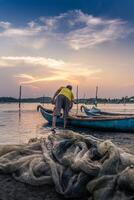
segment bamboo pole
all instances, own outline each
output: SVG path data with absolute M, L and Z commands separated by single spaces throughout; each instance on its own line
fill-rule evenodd
M 42 105 L 44 106 L 45 95 L 43 95 L 42 100 Z
M 77 105 L 76 112 L 76 116 L 78 113 L 78 86 L 77 84 L 76 93 Z
M 98 95 L 98 86 L 96 86 L 96 90 L 95 101 L 95 106 L 97 107 Z
M 21 109 L 21 100 L 22 90 L 22 86 L 20 84 L 19 91 L 19 112 Z
M 85 92 L 83 96 L 84 102 L 85 105 L 86 103 L 86 96 Z

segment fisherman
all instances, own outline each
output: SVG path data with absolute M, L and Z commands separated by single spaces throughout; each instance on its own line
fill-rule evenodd
M 52 130 L 54 132 L 55 132 L 56 126 L 56 119 L 61 116 L 61 109 L 63 109 L 64 126 L 65 129 L 66 127 L 67 121 L 67 117 L 69 112 L 73 105 L 74 96 L 72 92 L 72 86 L 70 85 L 65 86 L 67 87 L 60 87 L 55 93 L 52 99 L 52 103 L 56 105 L 55 106 L 53 112 Z

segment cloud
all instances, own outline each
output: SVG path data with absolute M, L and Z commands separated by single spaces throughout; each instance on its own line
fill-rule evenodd
M 126 36 L 126 34 L 124 33 L 128 32 L 124 30 L 123 23 L 120 21 L 114 20 L 116 21 L 106 21 L 105 25 L 104 22 L 102 24 L 90 26 L 92 25 L 90 24 L 81 29 L 79 29 L 69 33 L 66 38 L 66 39 L 69 44 L 73 49 L 78 50 L 82 48 L 86 48 L 90 47 L 90 48 L 97 45 L 105 42 L 112 41 L 118 39 L 120 39 Z
M 76 75 L 72 75 L 73 70 L 60 70 L 55 73 L 55 75 L 51 74 L 49 76 L 45 76 L 45 75 L 41 77 L 42 76 L 35 76 L 35 77 L 28 74 L 18 74 L 14 77 L 19 79 L 19 83 L 23 85 L 27 85 L 36 83 L 47 82 L 64 81 L 66 81 L 71 82 L 75 84 L 80 82 L 84 79 L 86 82 L 86 79 L 93 78 L 92 75 L 100 73 L 102 71 L 99 69 L 94 69 L 96 70 L 90 69 L 85 69 L 83 73 L 83 70 L 79 70 L 74 74 Z
M 42 30 L 43 32 L 44 27 L 42 26 L 36 25 L 38 26 L 34 25 L 30 25 L 33 23 L 31 22 L 29 22 L 29 23 L 24 26 L 26 27 L 18 27 L 12 26 L 14 25 L 9 22 L 6 22 L 0 21 L 0 28 L 1 26 L 2 30 L 0 30 L 0 37 L 14 37 L 19 36 L 17 37 L 26 36 L 34 36 L 38 35 Z
M 45 17 L 40 18 L 46 28 L 46 30 L 52 34 L 59 39 L 63 41 L 73 49 L 78 50 L 82 48 L 90 48 L 102 43 L 124 38 L 129 34 L 133 32 L 134 32 L 134 29 L 129 27 L 127 22 L 124 21 L 120 19 L 107 19 L 99 17 L 95 17 L 84 13 L 80 10 L 75 10 L 73 11 L 69 11 L 58 16 L 52 17 L 47 18 Z
M 134 29 L 130 27 L 128 23 L 120 19 L 108 19 L 100 17 L 95 17 L 91 15 L 85 13 L 80 10 L 72 10 L 61 14 L 57 16 L 47 17 L 42 16 L 38 19 L 29 22 L 23 27 L 16 27 L 9 22 L 5 22 L 1 21 L 0 26 L 3 30 L 0 30 L 0 37 L 10 38 L 14 39 L 14 42 L 19 41 L 16 45 L 26 46 L 37 49 L 43 48 L 43 46 L 48 45 L 46 42 L 53 43 L 53 41 L 57 41 L 62 44 L 66 45 L 75 50 L 78 50 L 82 48 L 90 48 L 105 42 L 109 42 L 127 37 L 128 34 L 134 32 Z
M 9 29 L 11 25 L 11 23 L 2 21 L 0 21 L 0 28 L 5 29 Z
M 9 68 L 9 67 L 13 67 L 17 69 L 19 72 L 19 67 L 21 70 L 21 73 L 15 73 L 14 71 L 14 76 L 17 81 L 18 82 L 22 84 L 30 84 L 44 82 L 46 81 L 49 82 L 61 80 L 62 81 L 67 81 L 75 83 L 77 83 L 82 80 L 87 80 L 85 79 L 93 78 L 92 79 L 102 72 L 103 71 L 99 68 L 92 66 L 87 66 L 82 63 L 69 63 L 62 60 L 57 60 L 52 58 L 38 57 L 0 57 L 0 65 L 1 67 L 5 66 Z M 21 66 L 23 66 L 23 71 Z M 34 70 L 32 70 L 33 68 L 34 66 Z M 30 72 L 29 70 L 30 67 Z
M 26 92 L 28 96 L 32 95 L 33 97 L 34 89 L 39 93 L 38 95 L 42 94 L 43 91 L 47 91 L 51 93 L 51 92 L 61 85 L 71 84 L 73 85 L 80 84 L 81 86 L 86 85 L 91 87 L 91 83 L 93 79 L 100 76 L 102 72 L 101 68 L 99 68 L 96 66 L 88 66 L 83 64 L 85 63 L 69 63 L 63 60 L 57 60 L 53 58 L 37 57 L 12 57 L 7 56 L 3 57 L 0 57 L 0 70 L 1 90 L 1 94 L 2 92 L 5 96 L 6 91 L 8 95 L 12 93 L 16 94 L 18 90 L 18 85 L 22 85 L 24 89 L 23 92 L 24 93 Z M 5 85 L 3 91 L 2 87 L 3 83 Z M 3 62 L 5 65 L 5 67 L 3 67 Z M 14 87 L 14 92 L 13 90 Z
M 27 74 L 24 76 L 21 75 L 23 74 L 20 74 L 15 76 L 16 78 L 20 78 L 22 80 L 23 78 L 23 81 L 20 81 L 20 84 L 23 85 L 28 85 L 34 83 L 44 82 L 48 81 L 46 82 L 53 81 L 57 81 L 66 80 L 66 78 L 62 76 L 59 75 L 55 76 L 46 77 L 42 78 L 44 77 L 41 78 L 37 77 L 39 78 L 35 77 L 29 78 L 27 77 L 31 77 L 31 76 Z M 25 80 L 26 79 L 28 80 Z
M 12 67 L 19 65 L 24 64 L 22 65 L 26 64 L 24 65 L 28 64 L 26 65 L 44 66 L 51 67 L 56 69 L 57 68 L 62 68 L 66 66 L 66 63 L 62 60 L 58 60 L 50 58 L 40 57 L 32 57 L 28 56 L 24 57 L 25 56 L 20 57 L 6 56 L 8 57 L 2 56 L 0 58 L 0 65 L 1 67 L 5 66 L 9 67 L 10 66 L 14 66 Z
M 24 79 L 22 78 L 30 80 L 34 80 L 34 77 L 30 75 L 26 74 L 18 74 L 20 75 L 15 75 L 15 77 L 20 78 L 21 78 Z

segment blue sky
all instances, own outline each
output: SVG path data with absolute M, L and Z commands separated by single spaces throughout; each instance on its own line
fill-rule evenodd
M 94 96 L 94 88 L 99 85 L 100 96 L 107 97 L 116 97 L 129 96 L 133 95 L 134 79 L 133 81 L 134 67 L 133 55 L 134 47 L 134 0 L 22 0 L 0 0 L 0 84 L 0 96 L 13 96 L 17 97 L 19 84 L 23 84 L 23 94 L 25 97 L 32 96 L 39 96 L 45 93 L 51 96 L 58 86 L 70 83 L 75 87 L 78 83 L 80 90 L 80 96 L 86 95 L 88 97 Z
M 95 16 L 100 16 L 121 18 L 127 20 L 134 21 L 134 14 L 133 10 L 134 6 L 134 1 L 132 0 L 22 0 L 24 1 L 16 0 L 0 0 L 0 18 L 3 20 L 11 20 L 12 22 L 20 24 L 20 22 L 25 22 L 29 20 L 34 19 L 40 16 L 45 16 L 43 15 L 52 16 L 57 15 L 62 12 L 65 12 L 69 10 L 80 9 L 84 12 L 91 14 Z

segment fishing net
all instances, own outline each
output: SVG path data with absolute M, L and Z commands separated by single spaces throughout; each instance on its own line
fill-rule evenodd
M 116 200 L 120 199 L 127 200 L 134 199 L 134 156 L 125 152 L 116 146 L 109 140 L 103 141 L 90 135 L 82 135 L 69 131 L 65 131 L 58 134 L 49 134 L 44 138 L 31 140 L 28 144 L 20 145 L 12 145 L 0 146 L 0 173 L 9 174 L 16 180 L 34 186 L 52 185 L 56 190 L 60 194 L 67 198 L 80 198 L 84 196 L 88 196 L 90 200 Z

